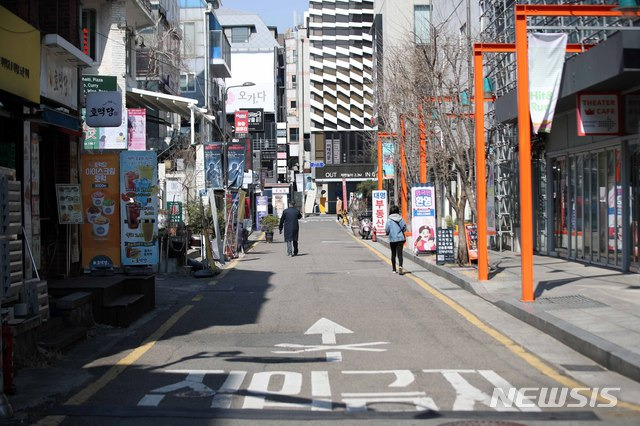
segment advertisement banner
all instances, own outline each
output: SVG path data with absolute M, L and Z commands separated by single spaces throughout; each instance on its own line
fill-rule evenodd
M 384 142 L 382 145 L 383 177 L 385 179 L 390 179 L 394 178 L 395 171 L 394 168 L 394 153 L 395 147 L 394 143 L 390 142 Z
M 127 108 L 128 118 L 128 149 L 131 151 L 146 151 L 146 108 Z
M 127 149 L 128 129 L 128 121 L 126 111 L 123 115 L 123 119 L 121 125 L 118 127 L 99 127 L 95 128 L 91 127 L 86 124 L 86 110 L 82 109 L 83 122 L 84 148 L 86 150 Z
M 86 154 L 82 155 L 81 178 L 82 204 L 84 208 L 83 214 L 85 218 L 82 228 L 82 266 L 87 269 L 120 267 L 120 187 L 119 174 L 120 166 L 118 153 L 111 154 Z
M 415 254 L 432 252 L 436 250 L 436 220 L 435 189 L 433 185 L 427 184 L 428 185 L 412 187 L 411 191 L 412 205 L 412 218 L 413 250 Z
M 529 84 L 530 112 L 534 133 L 550 133 L 561 81 L 566 52 L 567 33 L 528 33 Z
M 241 189 L 244 176 L 245 162 L 245 144 L 233 143 L 228 145 L 227 150 L 228 169 L 227 172 L 227 187 L 230 189 Z
M 373 190 L 372 193 L 372 198 L 373 224 L 376 230 L 376 234 L 385 235 L 385 227 L 387 219 L 387 203 L 388 205 L 387 190 Z
M 268 215 L 268 196 L 256 196 L 256 229 L 262 231 L 266 230 L 266 228 L 263 228 L 261 222 L 264 217 Z
M 577 115 L 578 131 L 578 136 L 599 135 L 619 135 L 621 130 L 620 121 L 620 98 L 618 93 L 581 93 L 577 95 L 578 105 Z
M 121 206 L 122 225 L 121 246 L 122 265 L 150 265 L 158 263 L 158 203 L 157 188 L 158 184 L 157 161 L 157 153 L 152 151 L 137 152 L 133 151 L 125 151 L 120 153 L 120 188 L 122 201 Z
M 248 133 L 249 129 L 248 124 L 248 112 L 244 110 L 240 111 L 235 111 L 235 134 L 243 134 Z
M 223 148 L 223 143 L 211 143 L 204 146 L 205 176 L 205 184 L 206 188 L 217 189 L 223 189 L 223 164 L 222 160 Z

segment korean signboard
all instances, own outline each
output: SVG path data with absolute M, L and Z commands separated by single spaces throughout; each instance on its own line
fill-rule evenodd
M 383 190 L 373 190 L 372 193 L 372 202 L 373 220 L 373 224 L 376 230 L 376 233 L 384 235 L 385 231 L 385 227 L 387 219 L 387 206 L 388 202 L 387 195 L 387 191 Z
M 412 222 L 413 244 L 413 251 L 416 253 L 424 253 L 436 251 L 436 242 L 435 238 L 436 226 L 435 201 L 435 189 L 433 185 L 427 184 L 428 185 L 412 187 L 411 191 L 412 203 Z
M 158 219 L 157 172 L 157 153 L 149 151 L 125 151 L 120 153 L 120 195 L 122 199 L 121 207 L 122 225 L 121 247 L 122 265 L 152 265 L 158 262 L 158 252 L 157 223 Z
M 236 143 L 228 144 L 227 151 L 227 161 L 228 165 L 227 176 L 227 187 L 231 189 L 238 189 L 242 187 L 245 165 L 245 144 Z
M 182 222 L 182 202 L 167 202 L 168 222 L 173 224 Z
M 57 55 L 53 49 L 43 45 L 41 53 L 41 65 L 40 92 L 41 96 L 48 98 L 76 110 L 78 109 L 78 73 L 76 67 Z
M 128 149 L 132 151 L 146 151 L 146 108 L 131 108 L 127 109 L 128 119 L 127 117 L 128 126 Z
M 86 105 L 86 122 L 89 127 L 117 127 L 121 124 L 123 116 L 123 107 L 122 96 L 120 92 L 114 91 L 112 92 L 92 92 L 87 94 Z
M 243 134 L 249 132 L 248 121 L 248 111 L 235 111 L 235 134 Z
M 249 132 L 264 132 L 264 110 L 257 108 L 247 108 L 246 110 L 248 114 L 248 128 Z
M 577 110 L 578 136 L 599 135 L 616 135 L 620 134 L 620 98 L 618 93 L 579 93 L 577 97 L 578 106 Z
M 82 199 L 81 186 L 76 184 L 56 184 L 56 195 L 58 207 L 58 218 L 59 224 L 81 224 L 84 222 L 83 218 Z
M 112 154 L 86 154 L 82 156 L 81 180 L 83 212 L 85 220 L 82 226 L 82 263 L 84 268 L 107 268 L 120 266 L 120 234 L 119 187 L 119 160 L 117 152 Z
M 227 92 L 226 111 L 244 110 L 250 108 L 261 108 L 267 113 L 276 113 L 276 75 L 277 63 L 272 49 L 265 49 L 261 51 L 254 51 L 248 52 L 234 51 L 231 72 L 232 77 L 225 80 L 226 85 L 231 88 Z M 244 85 L 250 81 L 252 85 Z
M 349 165 L 334 166 L 332 165 L 326 165 L 322 168 L 316 170 L 316 179 L 336 179 L 349 178 L 372 179 L 376 178 L 377 174 L 373 165 L 361 164 L 351 164 Z
M 205 185 L 207 188 L 218 189 L 223 189 L 223 166 L 222 162 L 223 144 L 221 143 L 204 144 L 205 179 Z
M 83 120 L 84 149 L 89 150 L 122 149 L 127 149 L 128 129 L 128 122 L 126 112 L 124 113 L 120 127 L 99 127 L 95 128 L 87 125 L 86 120 Z M 83 118 L 86 118 L 86 112 L 83 108 Z

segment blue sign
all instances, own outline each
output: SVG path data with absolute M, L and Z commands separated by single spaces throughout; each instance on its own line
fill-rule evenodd
M 310 165 L 311 168 L 321 168 L 325 166 L 325 163 L 323 162 L 311 162 Z

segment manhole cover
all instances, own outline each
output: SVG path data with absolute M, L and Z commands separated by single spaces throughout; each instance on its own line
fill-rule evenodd
M 542 305 L 543 309 L 572 309 L 595 308 L 607 307 L 607 305 L 597 301 L 581 295 L 567 295 L 569 296 L 546 297 L 536 299 L 536 304 Z

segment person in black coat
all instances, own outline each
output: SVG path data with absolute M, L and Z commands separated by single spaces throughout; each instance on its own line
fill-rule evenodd
M 284 238 L 287 245 L 287 252 L 288 256 L 296 256 L 298 253 L 298 241 L 299 225 L 298 221 L 302 216 L 299 210 L 295 206 L 295 202 L 290 202 L 289 207 L 283 212 L 280 220 L 279 229 L 281 234 L 284 228 Z

